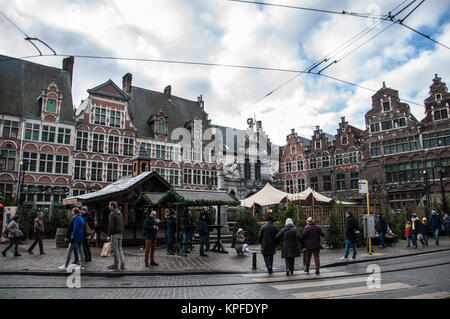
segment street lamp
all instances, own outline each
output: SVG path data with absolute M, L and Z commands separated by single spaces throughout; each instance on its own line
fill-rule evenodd
M 437 161 L 434 166 L 439 173 L 440 179 L 440 183 L 442 199 L 442 207 L 443 213 L 447 213 L 447 205 L 445 195 L 445 191 L 443 183 L 443 178 L 444 168 L 441 162 Z
M 426 199 L 426 210 L 425 214 L 428 218 L 429 214 L 430 196 L 429 189 L 428 180 L 428 176 L 427 171 L 425 168 L 422 172 L 422 173 L 424 176 L 425 183 Z

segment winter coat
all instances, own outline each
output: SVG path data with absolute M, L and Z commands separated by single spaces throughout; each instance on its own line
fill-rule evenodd
M 91 229 L 94 229 L 94 224 L 95 226 L 94 219 L 91 213 L 85 213 L 81 215 L 83 216 L 82 217 L 87 224 L 88 224 Z
M 320 236 L 326 236 L 321 228 L 321 227 L 312 222 L 311 222 L 306 225 L 306 226 L 301 236 L 301 240 L 304 244 L 306 249 L 309 250 L 313 251 L 320 250 L 321 248 Z
M 346 238 L 347 240 L 356 241 L 357 237 L 355 231 L 358 230 L 358 225 L 354 217 L 352 216 L 350 216 L 346 221 Z
M 443 219 L 443 223 L 444 229 L 448 232 L 450 232 L 450 218 L 445 218 Z
M 108 232 L 109 236 L 117 234 L 123 234 L 124 230 L 124 227 L 123 216 L 120 210 L 116 208 L 117 209 L 112 210 L 109 215 L 109 223 Z
M 440 230 L 441 226 L 441 222 L 440 218 L 439 213 L 434 214 L 436 215 L 431 215 L 431 216 L 429 220 L 429 224 L 430 228 L 434 231 L 435 230 Z
M 72 241 L 74 243 L 83 243 L 85 239 L 84 234 L 84 225 L 85 223 L 82 217 L 78 215 L 74 218 L 73 223 L 73 231 L 71 235 Z
M 245 243 L 245 238 L 244 234 L 237 235 L 236 233 L 235 244 L 235 248 L 237 253 L 241 253 L 243 248 L 243 244 Z
M 34 233 L 44 233 L 44 225 L 43 220 L 41 220 L 38 216 L 34 221 Z
M 167 233 L 174 234 L 176 230 L 176 221 L 174 217 L 168 217 L 170 218 L 166 218 L 165 222 L 167 227 Z
M 153 227 L 158 226 L 158 225 L 156 221 L 156 218 L 154 219 L 148 214 L 145 219 L 144 221 L 143 230 L 146 240 L 156 240 L 157 234 L 157 230 Z
M 185 215 L 183 215 L 181 220 L 182 228 L 182 232 L 189 232 L 193 231 L 194 226 L 193 225 L 193 221 L 191 216 Z
M 261 253 L 264 255 L 272 255 L 276 253 L 276 249 L 277 245 L 276 235 L 278 234 L 279 230 L 274 224 L 273 221 L 268 221 L 267 224 L 263 225 L 260 231 L 258 236 L 259 242 L 261 246 Z
M 412 234 L 417 235 L 423 231 L 423 225 L 419 218 L 415 219 L 413 219 L 412 222 L 411 230 Z
M 201 218 L 200 218 L 198 222 L 198 229 L 199 235 L 202 235 L 207 236 L 209 232 L 207 222 Z
M 407 227 L 409 226 L 405 226 L 404 235 L 406 237 L 411 237 L 412 235 L 411 226 Z
M 283 239 L 282 247 L 282 251 L 281 258 L 290 258 L 299 257 L 300 255 L 299 243 L 301 238 L 301 236 L 295 226 L 289 225 L 283 228 L 276 236 L 277 239 Z
M 7 227 L 8 233 L 8 238 L 15 238 L 19 237 L 23 235 L 19 228 L 19 224 L 14 220 L 11 220 L 8 225 Z
M 68 226 L 67 227 L 66 237 L 69 241 L 71 238 L 71 236 L 73 231 L 74 223 L 74 218 L 76 217 L 72 217 L 69 222 Z
M 429 233 L 431 229 L 430 225 L 428 224 L 430 223 L 423 223 L 422 221 L 422 229 L 421 233 L 424 235 Z
M 383 233 L 386 234 L 387 230 L 387 222 L 383 215 L 381 216 L 375 226 L 375 230 L 379 233 Z

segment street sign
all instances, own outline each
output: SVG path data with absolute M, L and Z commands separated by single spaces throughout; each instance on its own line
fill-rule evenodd
M 367 194 L 367 181 L 365 180 L 359 180 L 359 193 L 362 194 Z

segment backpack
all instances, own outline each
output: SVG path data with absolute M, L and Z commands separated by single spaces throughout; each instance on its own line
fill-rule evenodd
M 90 239 L 91 237 L 94 233 L 94 231 L 92 230 L 87 222 L 85 222 L 84 232 L 85 236 L 86 239 Z

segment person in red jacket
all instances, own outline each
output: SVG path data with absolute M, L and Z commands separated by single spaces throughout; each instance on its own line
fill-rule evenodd
M 407 239 L 408 242 L 407 247 L 410 247 L 410 243 L 412 238 L 411 226 L 411 222 L 409 221 L 408 220 L 404 230 L 404 234 Z
M 320 261 L 319 254 L 321 247 L 320 236 L 326 236 L 320 226 L 316 225 L 311 216 L 307 220 L 307 224 L 301 236 L 301 240 L 304 244 L 306 249 L 306 259 L 305 272 L 309 273 L 310 262 L 311 260 L 311 256 L 314 255 L 315 264 L 316 268 L 316 274 L 319 275 L 320 273 Z

